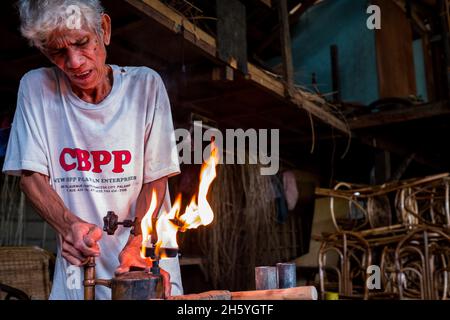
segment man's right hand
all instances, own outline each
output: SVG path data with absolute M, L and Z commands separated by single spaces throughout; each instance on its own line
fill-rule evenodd
M 98 227 L 96 225 L 84 222 L 76 222 L 71 225 L 68 233 L 62 237 L 62 255 L 67 261 L 73 265 L 80 266 L 85 263 L 86 259 L 91 256 L 100 256 L 100 250 L 97 242 L 101 239 L 102 234 L 102 230 Z
M 95 225 L 85 222 L 71 212 L 65 205 L 61 198 L 54 189 L 50 186 L 49 177 L 40 173 L 29 171 L 23 171 L 20 183 L 21 190 L 25 193 L 27 197 L 40 216 L 46 221 L 61 235 L 62 243 L 62 256 L 70 263 L 77 266 L 82 265 L 88 257 L 100 255 L 98 243 L 102 235 L 102 230 Z

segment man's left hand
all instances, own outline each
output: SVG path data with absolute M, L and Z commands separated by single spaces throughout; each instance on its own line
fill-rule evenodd
M 148 259 L 143 259 L 140 254 L 141 250 L 142 236 L 139 236 L 131 236 L 128 242 L 120 254 L 119 257 L 120 266 L 116 269 L 115 274 L 118 275 L 128 272 L 132 266 L 136 267 L 145 268 L 151 268 L 151 261 Z M 166 299 L 170 297 L 171 291 L 170 277 L 169 273 L 161 268 L 160 269 L 163 280 L 164 290 L 164 295 Z

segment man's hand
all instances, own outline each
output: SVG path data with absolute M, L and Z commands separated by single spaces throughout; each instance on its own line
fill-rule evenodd
M 39 215 L 53 227 L 61 237 L 62 243 L 62 256 L 70 263 L 74 265 L 79 266 L 84 263 L 87 257 L 99 255 L 99 248 L 96 242 L 101 238 L 102 234 L 101 229 L 94 225 L 84 221 L 72 213 L 65 205 L 62 199 L 50 185 L 49 181 L 49 177 L 40 173 L 29 171 L 23 171 L 20 182 L 21 189 L 25 194 Z
M 120 254 L 119 257 L 120 266 L 115 271 L 116 275 L 119 275 L 128 272 L 132 266 L 136 267 L 145 268 L 150 268 L 152 265 L 150 260 L 141 258 L 140 252 L 141 248 L 142 236 L 134 236 L 136 237 L 131 236 L 128 242 Z M 171 296 L 171 290 L 170 277 L 169 273 L 161 268 L 160 269 L 163 280 L 164 290 L 165 290 L 164 294 L 166 299 Z
M 100 250 L 97 243 L 101 238 L 102 234 L 102 230 L 95 225 L 84 222 L 75 222 L 70 227 L 69 231 L 62 239 L 62 255 L 67 261 L 73 265 L 80 266 L 85 262 L 88 257 L 92 256 L 96 257 L 100 255 Z

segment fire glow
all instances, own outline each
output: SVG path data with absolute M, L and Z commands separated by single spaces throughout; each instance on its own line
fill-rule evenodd
M 183 232 L 189 229 L 194 229 L 199 227 L 208 225 L 213 221 L 214 215 L 213 211 L 207 200 L 207 195 L 211 184 L 216 176 L 216 166 L 219 162 L 218 149 L 211 142 L 211 153 L 209 158 L 202 166 L 200 176 L 200 180 L 198 194 L 193 197 L 182 215 L 181 213 L 181 194 L 178 195 L 169 212 L 162 212 L 156 222 L 152 221 L 152 215 L 156 208 L 157 202 L 157 198 L 155 190 L 153 190 L 149 209 L 141 222 L 142 238 L 141 255 L 142 259 L 146 257 L 146 249 L 154 245 L 155 247 L 155 255 L 159 258 L 165 258 L 165 252 L 160 248 L 171 249 L 178 249 L 177 238 L 178 231 Z M 154 244 L 152 237 L 154 224 L 158 241 Z

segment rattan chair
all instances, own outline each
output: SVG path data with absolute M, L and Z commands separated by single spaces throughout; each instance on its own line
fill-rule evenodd
M 355 232 L 344 231 L 331 234 L 324 238 L 318 255 L 321 298 L 325 300 L 325 295 L 331 285 L 337 288 L 332 288 L 338 291 L 340 296 L 351 299 L 363 299 L 367 300 L 369 297 L 369 292 L 366 284 L 368 277 L 367 268 L 371 265 L 372 257 L 370 246 L 367 241 Z M 327 264 L 327 256 L 335 254 L 337 257 L 337 263 L 333 265 Z M 333 270 L 333 274 L 337 277 L 337 284 L 334 284 L 329 281 L 329 270 Z
M 0 247 L 0 283 L 4 285 L 18 289 L 27 294 L 31 299 L 40 300 L 48 299 L 51 287 L 50 268 L 54 263 L 54 256 L 50 253 L 38 247 Z

